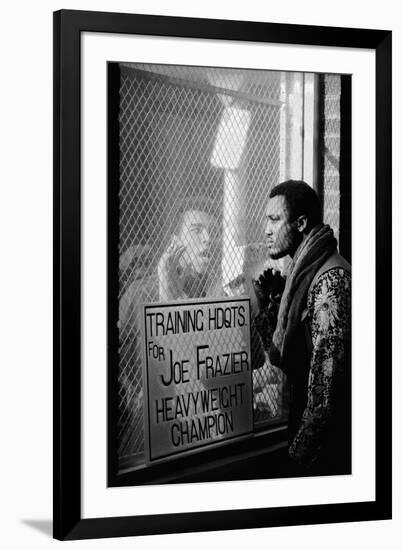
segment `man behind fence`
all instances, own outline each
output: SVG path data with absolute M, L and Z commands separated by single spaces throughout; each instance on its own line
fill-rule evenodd
M 289 453 L 293 472 L 317 474 L 348 473 L 350 469 L 350 349 L 351 329 L 351 265 L 337 252 L 337 243 L 331 228 L 322 223 L 322 209 L 315 191 L 304 182 L 289 180 L 274 187 L 270 192 L 267 210 L 266 236 L 270 257 L 276 260 L 289 255 L 291 259 L 283 278 L 278 272 L 266 271 L 254 284 L 259 310 L 256 320 L 257 328 L 271 364 L 282 369 L 287 376 L 289 395 L 289 417 L 288 421 Z
M 131 416 L 131 421 L 122 415 L 122 433 L 128 438 L 132 437 L 133 426 L 138 426 L 142 415 L 144 390 L 142 378 L 142 346 L 140 330 L 143 302 L 167 302 L 192 298 L 215 297 L 223 294 L 217 276 L 218 270 L 214 268 L 212 255 L 214 242 L 212 216 L 205 211 L 208 202 L 199 198 L 184 198 L 176 213 L 177 219 L 173 233 L 157 264 L 157 272 L 148 276 L 134 279 L 120 298 L 119 307 L 120 371 L 119 375 L 121 400 L 121 408 L 125 410 L 127 416 Z M 157 242 L 153 242 L 153 249 L 157 249 Z M 145 254 L 149 254 L 149 249 L 145 248 Z M 143 447 L 143 440 L 141 440 L 141 451 Z
M 179 222 L 168 246 L 160 258 L 158 265 L 159 301 L 167 301 L 190 298 L 198 298 L 215 296 L 222 293 L 218 280 L 213 278 L 214 271 L 213 267 L 212 238 L 212 216 L 206 213 L 204 209 L 197 207 L 194 200 L 194 206 L 188 201 L 187 208 L 183 208 L 182 213 L 178 212 L 178 218 Z

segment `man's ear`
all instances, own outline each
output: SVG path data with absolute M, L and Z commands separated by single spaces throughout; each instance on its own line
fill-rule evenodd
M 306 230 L 308 221 L 306 216 L 304 215 L 302 215 L 298 217 L 296 221 L 296 225 L 298 232 L 302 233 L 303 232 Z

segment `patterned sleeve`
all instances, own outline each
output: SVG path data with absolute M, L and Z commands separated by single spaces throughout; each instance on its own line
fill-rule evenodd
M 334 411 L 334 391 L 338 383 L 344 376 L 345 359 L 347 355 L 346 347 L 350 341 L 351 319 L 351 276 L 349 272 L 341 268 L 333 268 L 321 275 L 309 294 L 308 303 L 312 342 L 312 355 L 308 382 L 307 397 L 307 404 L 302 416 L 301 425 L 290 446 L 289 453 L 297 462 L 306 466 L 312 465 L 319 458 L 322 447 L 323 438 Z

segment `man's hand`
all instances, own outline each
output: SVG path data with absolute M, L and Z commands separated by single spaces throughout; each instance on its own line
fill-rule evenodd
M 272 302 L 279 304 L 284 287 L 285 281 L 280 272 L 274 269 L 267 269 L 261 274 L 259 278 L 252 281 L 255 294 L 260 311 L 266 309 Z
M 172 241 L 160 259 L 158 264 L 159 296 L 160 300 L 163 301 L 186 297 L 183 288 L 184 277 L 183 268 L 181 264 L 181 260 L 185 251 L 185 247 L 177 237 L 178 236 L 173 236 Z

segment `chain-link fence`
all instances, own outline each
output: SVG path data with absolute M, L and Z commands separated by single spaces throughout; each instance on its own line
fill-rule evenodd
M 120 256 L 119 365 L 119 459 L 139 463 L 144 459 L 143 376 L 143 353 L 141 341 L 141 304 L 151 302 L 164 302 L 172 299 L 233 296 L 247 293 L 251 279 L 266 269 L 268 253 L 264 244 L 264 215 L 269 189 L 280 181 L 283 162 L 281 142 L 283 119 L 282 105 L 286 94 L 287 75 L 279 72 L 130 64 L 120 64 L 120 131 L 119 252 Z M 282 379 L 266 362 L 257 337 L 252 328 L 254 428 L 259 429 L 283 416 Z

